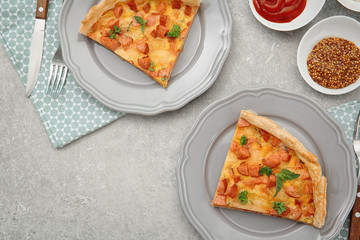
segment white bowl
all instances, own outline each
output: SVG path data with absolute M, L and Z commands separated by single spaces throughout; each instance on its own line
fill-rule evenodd
M 360 83 L 359 79 L 354 83 L 344 88 L 334 89 L 326 88 L 316 83 L 311 77 L 308 72 L 307 59 L 312 50 L 316 44 L 320 41 L 325 38 L 332 37 L 339 37 L 351 41 L 359 47 L 360 45 L 360 23 L 354 19 L 346 16 L 334 16 L 325 19 L 319 22 L 312 27 L 306 32 L 301 41 L 298 48 L 297 55 L 297 62 L 299 70 L 304 80 L 313 88 L 318 91 L 322 93 L 333 95 L 338 95 L 342 94 L 347 93 L 359 87 Z
M 319 13 L 323 6 L 325 2 L 325 0 L 307 0 L 306 6 L 302 13 L 296 18 L 290 22 L 286 23 L 277 23 L 269 21 L 265 19 L 260 15 L 257 12 L 254 6 L 253 0 L 249 0 L 249 2 L 250 8 L 253 14 L 258 21 L 267 27 L 274 30 L 283 31 L 290 31 L 298 29 L 304 26 L 310 22 Z
M 345 7 L 351 10 L 358 12 L 360 12 L 360 1 L 348 0 L 338 0 L 338 2 L 342 4 Z

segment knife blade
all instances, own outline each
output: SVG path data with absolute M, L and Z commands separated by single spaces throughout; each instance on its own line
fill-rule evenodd
M 349 240 L 359 240 L 360 238 L 360 154 L 359 149 L 356 148 L 354 143 L 354 148 L 359 165 L 358 174 L 358 184 L 356 198 L 351 214 L 350 222 L 349 235 Z M 354 142 L 358 139 L 359 128 L 360 112 L 359 113 L 356 120 L 354 132 Z
M 25 93 L 26 97 L 30 96 L 36 84 L 38 77 L 41 63 L 43 48 L 44 37 L 45 29 L 45 25 L 47 16 L 48 6 L 49 0 L 37 0 L 36 16 L 33 37 L 31 42 L 30 53 L 29 69 Z

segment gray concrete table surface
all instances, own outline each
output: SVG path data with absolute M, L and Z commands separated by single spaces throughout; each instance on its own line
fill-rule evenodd
M 233 20 L 232 41 L 231 51 L 217 79 L 210 89 L 179 110 L 149 117 L 129 114 L 113 123 L 58 150 L 53 148 L 42 124 L 29 99 L 24 97 L 24 88 L 15 70 L 2 47 L 0 47 L 0 233 L 0 239 L 202 239 L 184 215 L 179 201 L 175 170 L 179 157 L 181 142 L 200 113 L 211 103 L 227 96 L 237 90 L 267 86 L 303 93 L 327 108 L 359 98 L 360 89 L 341 96 L 330 96 L 319 93 L 308 86 L 299 73 L 296 62 L 297 47 L 302 37 L 310 27 L 324 18 L 335 15 L 348 15 L 360 21 L 360 13 L 352 12 L 343 7 L 335 0 L 328 0 L 316 18 L 306 26 L 298 30 L 289 32 L 279 32 L 268 29 L 259 23 L 251 13 L 247 0 L 227 0 Z

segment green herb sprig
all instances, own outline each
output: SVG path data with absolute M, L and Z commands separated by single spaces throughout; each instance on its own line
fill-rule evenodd
M 154 72 L 154 68 L 153 67 L 157 66 L 151 61 L 150 60 L 150 65 L 149 70 L 150 72 Z
M 166 34 L 170 37 L 176 38 L 179 37 L 181 29 L 179 25 L 173 24 L 173 26 L 171 30 Z
M 262 167 L 259 172 L 261 176 L 262 175 L 267 174 L 265 175 L 270 176 L 272 173 L 272 169 L 270 167 L 266 166 L 264 167 Z
M 286 209 L 286 207 L 284 203 L 282 202 L 280 202 L 276 201 L 278 202 L 273 202 L 273 209 L 275 209 L 278 213 L 280 216 Z
M 297 178 L 301 175 L 299 174 L 297 174 L 286 169 L 282 169 L 279 173 L 275 174 L 276 178 L 276 192 L 274 196 L 275 197 L 281 189 L 283 186 L 283 182 L 287 181 L 288 180 L 292 180 Z
M 238 194 L 238 198 L 240 202 L 244 205 L 246 205 L 248 202 L 248 196 L 247 198 L 248 193 L 247 190 L 245 190 L 243 191 Z
M 134 16 L 134 17 L 136 21 L 137 22 L 142 25 L 141 26 L 142 33 L 144 33 L 145 25 L 147 21 L 148 20 L 144 21 L 142 17 L 138 16 Z
M 242 146 L 246 144 L 247 142 L 247 138 L 244 134 L 240 139 L 240 143 Z
M 120 34 L 121 33 L 121 29 L 116 25 L 114 26 L 114 30 L 110 30 L 110 38 L 112 39 L 116 39 L 116 35 L 117 33 Z

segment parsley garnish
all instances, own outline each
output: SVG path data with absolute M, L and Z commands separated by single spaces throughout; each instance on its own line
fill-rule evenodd
M 150 62 L 150 67 L 149 68 L 150 72 L 154 72 L 154 68 L 152 68 L 156 66 L 151 60 Z
M 247 138 L 244 134 L 240 139 L 240 143 L 242 146 L 246 144 L 247 142 Z
M 116 25 L 114 26 L 114 30 L 110 30 L 110 38 L 112 39 L 116 39 L 116 35 L 117 33 L 120 34 L 121 33 L 121 29 Z
M 245 190 L 243 191 L 238 194 L 238 198 L 240 202 L 244 205 L 246 205 L 248 203 L 248 199 L 247 194 L 249 193 Z
M 173 26 L 171 30 L 166 34 L 170 37 L 176 38 L 179 37 L 181 29 L 179 25 L 173 24 Z
M 138 16 L 134 16 L 135 20 L 140 24 L 141 24 L 141 29 L 143 34 L 144 32 L 145 25 L 147 21 L 148 20 L 144 21 L 142 17 Z
M 162 77 L 161 80 L 164 81 L 166 80 L 166 77 Z
M 276 176 L 276 192 L 274 196 L 274 198 L 281 189 L 283 185 L 283 181 L 284 182 L 288 180 L 292 180 L 298 178 L 300 175 L 290 171 L 286 169 L 282 169 L 279 173 L 275 174 Z
M 273 209 L 275 209 L 278 213 L 280 216 L 286 209 L 285 204 L 282 202 L 273 202 Z
M 272 169 L 270 167 L 266 166 L 264 167 L 262 167 L 259 172 L 261 176 L 262 175 L 267 174 L 265 175 L 270 176 L 272 173 Z

